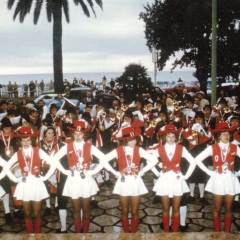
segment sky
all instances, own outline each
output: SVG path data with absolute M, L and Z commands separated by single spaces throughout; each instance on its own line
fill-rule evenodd
M 91 72 L 119 72 L 124 71 L 124 68 L 131 63 L 136 63 L 141 64 L 150 71 L 154 71 L 154 65 L 152 62 L 152 55 L 146 45 L 146 41 L 144 33 L 144 22 L 139 19 L 139 14 L 144 10 L 144 6 L 147 2 L 151 4 L 155 0 L 102 0 L 103 4 L 103 10 L 95 3 L 96 19 L 92 11 L 90 19 L 85 16 L 80 6 L 74 5 L 73 0 L 69 0 L 70 23 L 68 25 L 63 14 L 63 37 L 62 41 L 63 55 L 63 72 L 68 73 Z M 20 74 L 43 73 L 51 73 L 53 72 L 52 23 L 47 22 L 45 6 L 43 6 L 38 23 L 34 26 L 33 19 L 33 15 L 34 3 L 30 14 L 26 16 L 23 23 L 20 23 L 18 16 L 13 22 L 13 15 L 16 5 L 16 3 L 10 11 L 7 7 L 7 0 L 0 0 L 0 7 L 1 11 L 0 18 L 0 74 Z M 165 69 L 167 72 L 171 67 L 171 61 L 169 61 Z

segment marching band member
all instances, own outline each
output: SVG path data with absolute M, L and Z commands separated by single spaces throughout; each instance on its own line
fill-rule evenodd
M 55 171 L 50 177 L 47 181 L 47 189 L 51 197 L 51 194 L 55 196 L 55 204 L 54 211 L 58 213 L 60 218 L 61 228 L 56 230 L 56 233 L 67 233 L 66 219 L 67 217 L 67 209 L 66 211 L 68 199 L 67 197 L 62 195 L 63 190 L 66 180 L 67 177 L 63 173 Z M 51 157 L 51 160 L 53 160 L 52 158 L 59 150 L 64 144 L 56 137 L 55 130 L 53 126 L 48 126 L 46 130 L 44 132 L 44 136 L 43 140 L 40 141 L 40 148 L 45 152 Z M 50 215 L 51 213 L 50 198 L 46 198 L 46 208 L 44 212 L 44 216 Z M 68 165 L 66 160 L 65 158 L 67 157 L 63 157 L 60 161 L 65 169 L 68 169 Z M 50 166 L 45 162 L 44 161 L 42 168 L 45 173 L 48 170 Z
M 49 196 L 45 185 L 43 181 L 47 180 L 52 174 L 55 168 L 55 165 L 49 156 L 42 150 L 33 146 L 33 137 L 35 137 L 40 133 L 38 132 L 33 133 L 31 127 L 21 127 L 18 134 L 14 136 L 20 139 L 21 148 L 13 155 L 4 168 L 9 178 L 14 182 L 18 183 L 15 191 L 14 196 L 17 200 L 21 200 L 23 205 L 24 217 L 26 229 L 28 233 L 40 233 L 41 229 L 41 201 Z M 15 163 L 18 163 L 20 167 L 22 177 L 16 178 L 10 170 Z M 51 167 L 48 172 L 43 178 L 41 175 L 41 166 L 44 159 Z M 32 220 L 32 216 L 34 216 L 34 225 Z
M 156 195 L 160 195 L 161 197 L 163 208 L 162 217 L 164 229 L 165 232 L 169 232 L 169 218 L 170 202 L 170 198 L 173 198 L 172 209 L 173 209 L 172 214 L 173 232 L 177 232 L 178 230 L 180 219 L 180 211 L 179 213 L 181 199 L 183 194 L 190 191 L 185 180 L 190 177 L 196 165 L 194 159 L 186 149 L 186 148 L 176 143 L 178 139 L 177 136 L 180 133 L 181 129 L 177 129 L 174 124 L 168 124 L 159 130 L 159 134 L 163 137 L 162 138 L 164 145 L 159 145 L 157 149 L 153 152 L 153 156 L 160 157 L 162 164 L 162 171 L 158 172 L 155 168 L 152 169 L 155 174 L 159 177 L 153 189 L 156 193 Z M 184 176 L 181 172 L 181 158 L 185 158 L 190 164 L 188 170 Z
M 233 135 L 233 141 L 230 143 L 236 144 L 234 145 L 240 146 L 240 115 L 235 112 L 228 118 L 228 122 L 230 122 L 230 126 L 235 128 Z M 238 210 L 239 206 L 239 195 L 235 195 L 234 201 L 233 204 L 233 210 Z M 239 161 L 235 161 L 234 168 L 235 171 L 239 171 L 240 169 L 240 163 Z M 240 177 L 238 177 L 239 182 L 240 181 Z
M 90 219 L 90 204 L 91 196 L 95 195 L 99 189 L 96 182 L 92 176 L 100 171 L 102 167 L 101 165 L 93 170 L 89 170 L 92 162 L 92 155 L 100 159 L 104 159 L 104 154 L 100 151 L 94 146 L 84 141 L 87 136 L 87 133 L 92 129 L 87 124 L 86 120 L 77 120 L 73 122 L 73 127 L 68 127 L 72 132 L 72 137 L 73 141 L 70 141 L 64 146 L 54 155 L 54 159 L 59 160 L 63 157 L 67 155 L 69 170 L 66 170 L 62 165 L 62 163 L 58 162 L 57 167 L 63 174 L 67 175 L 67 179 L 64 187 L 62 195 L 72 198 L 73 212 L 74 224 L 76 232 L 80 233 L 82 225 L 83 229 L 83 233 L 87 233 L 89 229 Z M 80 211 L 82 210 L 83 214 L 82 221 L 81 220 Z
M 139 221 L 139 212 L 140 196 L 148 192 L 147 188 L 145 186 L 141 177 L 157 163 L 157 159 L 153 156 L 148 153 L 142 148 L 137 146 L 138 139 L 141 133 L 141 129 L 128 126 L 119 129 L 118 131 L 114 133 L 113 138 L 115 140 L 120 141 L 120 146 L 113 150 L 105 156 L 101 164 L 108 170 L 118 177 L 117 181 L 113 190 L 113 193 L 119 195 L 121 207 L 121 219 L 124 232 L 126 233 L 130 232 L 129 225 L 128 215 L 129 209 L 129 202 L 131 205 L 131 213 L 132 217 L 131 224 L 131 233 L 136 233 Z M 114 159 L 117 159 L 119 169 L 119 173 L 115 171 L 108 162 Z M 140 167 L 140 162 L 141 158 L 147 159 L 147 165 L 143 169 L 139 171 Z
M 239 147 L 231 143 L 230 142 L 230 134 L 234 132 L 234 127 L 230 128 L 227 122 L 222 122 L 218 124 L 216 129 L 211 130 L 212 134 L 214 134 L 215 140 L 216 143 L 207 147 L 207 148 L 196 157 L 196 162 L 199 167 L 210 176 L 210 178 L 205 188 L 206 191 L 213 193 L 213 223 L 215 231 L 218 232 L 220 231 L 220 213 L 222 204 L 224 199 L 225 210 L 224 227 L 225 233 L 230 231 L 232 216 L 232 205 L 235 195 L 240 193 L 240 186 L 239 182 L 237 178 L 233 173 L 235 160 L 236 156 L 240 156 L 240 151 Z M 214 171 L 209 170 L 202 162 L 204 160 L 211 155 L 213 163 Z
M 186 140 L 185 144 L 183 143 L 187 149 L 189 149 L 190 154 L 195 158 L 198 154 L 206 149 L 211 140 L 211 133 L 208 132 L 208 128 L 205 128 L 204 121 L 204 113 L 201 111 L 197 111 L 195 115 L 193 126 L 185 129 L 182 133 L 182 137 Z M 195 184 L 198 183 L 199 190 L 200 194 L 200 202 L 205 205 L 209 204 L 207 200 L 204 197 L 204 188 L 206 180 L 206 174 L 197 166 L 194 171 L 192 175 L 190 176 L 188 180 L 190 191 L 189 203 L 194 201 L 194 194 Z
M 8 162 L 16 151 L 18 150 L 18 147 L 12 131 L 12 126 L 11 121 L 8 117 L 4 117 L 1 121 L 0 143 L 0 155 L 4 160 Z M 2 199 L 5 212 L 5 219 L 7 223 L 11 222 L 12 221 L 12 217 L 10 211 L 9 198 L 9 194 L 13 191 L 15 187 L 13 183 L 10 180 L 8 176 L 6 176 L 1 180 L 1 184 L 3 188 L 6 193 L 3 197 Z M 19 209 L 20 207 L 17 202 L 13 199 L 14 209 L 14 217 L 20 218 L 20 220 L 23 216 L 23 212 Z

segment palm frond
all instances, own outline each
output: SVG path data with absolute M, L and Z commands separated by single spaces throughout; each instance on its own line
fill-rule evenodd
M 95 0 L 98 5 L 99 5 L 102 10 L 103 8 L 102 0 Z
M 15 2 L 15 0 L 8 0 L 8 5 L 7 3 L 8 9 L 11 9 Z
M 31 10 L 32 2 L 34 0 L 19 0 L 18 4 L 20 8 L 18 11 L 21 24 L 23 22 L 25 17 Z
M 78 5 L 79 3 L 79 1 L 78 0 L 74 0 L 72 1 L 76 4 L 74 5 Z
M 96 14 L 95 11 L 93 7 L 93 3 L 92 0 L 87 0 L 87 1 L 91 8 L 96 18 Z
M 83 10 L 84 14 L 88 17 L 90 17 L 90 14 L 88 9 L 86 5 L 83 0 L 78 0 Z
M 46 8 L 47 18 L 50 23 L 52 19 L 52 8 L 53 4 L 52 6 L 52 0 L 46 0 Z
M 70 20 L 69 15 L 69 9 L 68 0 L 62 0 L 63 8 L 65 16 L 67 22 L 69 23 Z
M 41 11 L 43 3 L 43 0 L 36 0 L 36 3 L 34 13 L 34 24 L 37 24 Z

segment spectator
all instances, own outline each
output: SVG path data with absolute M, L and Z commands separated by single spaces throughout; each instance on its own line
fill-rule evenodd
M 35 83 L 35 91 L 37 97 L 38 95 L 39 86 L 36 79 L 34 85 Z
M 8 97 L 12 97 L 13 95 L 13 86 L 10 80 L 8 86 L 7 84 L 8 93 Z
M 114 88 L 115 86 L 115 82 L 112 77 L 110 83 L 111 88 Z
M 28 86 L 29 85 L 25 84 L 23 86 L 24 90 L 23 88 L 24 93 L 23 91 L 23 97 L 28 97 Z
M 40 89 L 43 93 L 45 85 L 44 80 L 40 80 L 42 81 L 39 83 L 39 84 Z
M 32 79 L 29 84 L 30 97 L 34 97 L 34 93 L 36 92 L 36 87 Z
M 52 78 L 49 83 L 49 88 L 50 92 L 52 90 L 54 90 L 54 84 Z
M 15 82 L 13 86 L 13 91 L 14 97 L 16 97 L 17 99 L 18 95 L 18 84 Z

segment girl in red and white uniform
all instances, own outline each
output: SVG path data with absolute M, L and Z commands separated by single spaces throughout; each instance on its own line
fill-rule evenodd
M 91 144 L 83 140 L 87 137 L 87 132 L 91 130 L 91 125 L 90 127 L 84 119 L 74 121 L 73 127 L 68 127 L 72 132 L 73 141 L 68 141 L 59 151 L 54 157 L 58 162 L 62 157 L 67 156 L 68 162 L 69 170 L 65 170 L 59 161 L 57 167 L 62 173 L 68 176 L 62 194 L 65 196 L 71 197 L 73 206 L 73 210 L 74 224 L 76 232 L 79 233 L 81 232 L 81 224 L 83 228 L 83 233 L 87 233 L 89 229 L 90 219 L 90 204 L 91 196 L 95 195 L 99 190 L 96 182 L 92 176 L 98 173 L 102 168 L 101 164 L 93 170 L 90 170 L 90 166 L 92 162 L 92 155 L 100 159 L 104 159 L 104 154 Z M 83 214 L 82 221 L 81 221 L 80 213 L 82 209 Z
M 141 131 L 139 128 L 135 128 L 128 126 L 119 129 L 113 136 L 113 140 L 121 141 L 120 146 L 115 149 L 106 155 L 101 163 L 107 170 L 112 172 L 114 175 L 118 176 L 113 192 L 115 194 L 119 194 L 120 198 L 121 208 L 121 218 L 123 229 L 125 233 L 130 233 L 128 216 L 129 208 L 129 204 L 130 202 L 132 219 L 131 222 L 131 233 L 136 233 L 139 221 L 139 213 L 140 195 L 146 194 L 148 191 L 142 180 L 141 176 L 146 172 L 152 168 L 158 161 L 155 157 L 146 152 L 143 148 L 137 146 L 137 142 Z M 112 168 L 108 162 L 112 160 L 117 159 L 118 166 L 119 168 L 119 172 L 117 172 Z M 141 158 L 147 159 L 147 164 L 140 172 L 140 164 Z
M 13 155 L 4 168 L 5 171 L 10 179 L 14 182 L 18 183 L 15 191 L 14 196 L 17 200 L 21 200 L 22 202 L 25 219 L 25 223 L 26 229 L 28 233 L 40 233 L 41 227 L 41 201 L 49 196 L 48 192 L 44 183 L 44 181 L 49 178 L 56 168 L 51 159 L 44 151 L 38 148 L 32 146 L 32 138 L 37 136 L 40 132 L 32 133 L 31 127 L 21 127 L 18 134 L 14 136 L 20 138 L 20 142 L 21 148 Z M 15 163 L 18 163 L 21 170 L 21 177 L 17 178 L 14 176 L 10 169 Z M 51 166 L 47 174 L 43 178 L 41 175 L 41 166 L 44 159 L 47 163 Z M 32 219 L 33 215 L 35 220 L 33 225 Z
M 220 213 L 222 204 L 224 199 L 225 208 L 224 229 L 225 232 L 229 232 L 230 230 L 232 218 L 232 206 L 235 195 L 240 193 L 240 185 L 237 176 L 233 173 L 234 167 L 235 157 L 240 155 L 240 149 L 237 145 L 230 143 L 231 133 L 234 133 L 235 127 L 230 128 L 227 122 L 222 122 L 217 124 L 217 128 L 211 131 L 215 138 L 215 144 L 209 146 L 195 158 L 197 165 L 210 176 L 210 178 L 205 188 L 206 191 L 213 193 L 213 223 L 215 231 L 218 232 L 220 231 Z M 212 157 L 214 171 L 210 170 L 201 162 L 210 156 Z
M 180 204 L 183 193 L 189 192 L 189 188 L 185 180 L 189 178 L 193 171 L 196 165 L 194 160 L 190 153 L 181 145 L 176 144 L 177 140 L 178 140 L 177 135 L 180 133 L 181 129 L 177 129 L 175 125 L 171 124 L 168 124 L 159 130 L 158 134 L 162 137 L 163 145 L 159 145 L 155 151 L 151 151 L 154 156 L 160 157 L 162 164 L 162 170 L 163 171 L 159 172 L 154 168 L 151 170 L 159 177 L 153 189 L 156 193 L 156 195 L 160 195 L 161 197 L 163 207 L 162 216 L 163 226 L 165 232 L 169 232 L 169 211 L 171 206 L 170 202 L 170 198 L 173 198 L 172 209 L 172 216 L 173 232 L 177 232 L 179 227 L 180 219 Z M 190 164 L 188 170 L 184 176 L 181 172 L 181 158 L 185 158 Z

